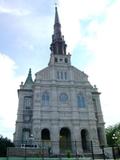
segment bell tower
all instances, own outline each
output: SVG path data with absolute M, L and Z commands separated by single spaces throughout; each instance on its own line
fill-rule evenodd
M 68 64 L 70 65 L 71 64 L 70 57 L 71 57 L 69 53 L 67 54 L 66 55 L 66 50 L 67 46 L 65 42 L 64 37 L 61 32 L 61 25 L 59 19 L 58 10 L 57 12 L 57 7 L 55 7 L 55 15 L 54 28 L 54 32 L 52 36 L 52 42 L 50 46 L 51 54 L 49 65 L 68 65 Z

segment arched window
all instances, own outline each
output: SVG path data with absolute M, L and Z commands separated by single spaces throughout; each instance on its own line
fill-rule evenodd
M 42 99 L 42 105 L 49 105 L 49 95 L 46 91 L 44 94 L 43 92 Z
M 77 99 L 78 107 L 83 108 L 85 107 L 85 100 L 84 96 L 80 94 L 80 95 L 77 96 Z

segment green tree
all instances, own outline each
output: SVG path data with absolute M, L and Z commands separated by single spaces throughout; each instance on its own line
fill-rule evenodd
M 109 146 L 111 146 L 120 145 L 120 123 L 118 124 L 116 124 L 112 126 L 110 126 L 106 128 L 106 132 L 107 142 Z
M 6 136 L 4 139 L 4 137 L 0 135 L 0 157 L 5 157 L 7 154 L 7 147 L 14 147 L 14 144 L 10 141 L 12 140 L 9 140 Z

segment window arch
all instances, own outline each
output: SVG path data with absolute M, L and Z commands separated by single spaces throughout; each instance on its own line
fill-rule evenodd
M 42 96 L 42 105 L 49 105 L 49 94 L 46 92 L 44 92 Z
M 85 99 L 83 95 L 81 94 L 80 93 L 77 97 L 77 101 L 78 107 L 83 108 L 85 107 Z

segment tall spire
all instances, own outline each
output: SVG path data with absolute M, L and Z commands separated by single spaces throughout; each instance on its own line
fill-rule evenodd
M 60 24 L 59 19 L 57 8 L 57 6 L 55 6 L 55 24 Z
M 55 7 L 55 16 L 54 29 L 54 38 L 53 36 L 54 40 L 62 39 L 61 32 L 61 25 L 59 21 L 58 10 L 57 12 L 57 7 Z
M 52 52 L 52 54 L 57 54 L 66 55 L 66 45 L 64 40 L 64 36 L 62 36 L 61 31 L 61 25 L 59 19 L 58 10 L 57 12 L 57 8 L 55 5 L 55 15 L 54 30 L 54 34 L 52 36 L 52 43 L 50 48 Z

